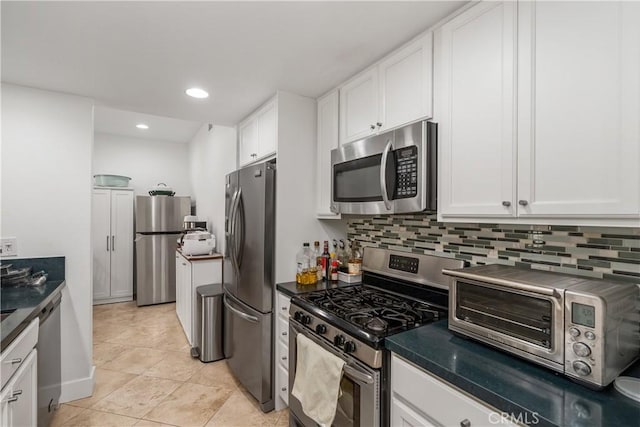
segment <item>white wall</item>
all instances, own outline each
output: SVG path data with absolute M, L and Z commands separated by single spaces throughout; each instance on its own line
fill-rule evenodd
M 191 176 L 192 196 L 196 203 L 196 213 L 199 218 L 207 221 L 209 230 L 216 236 L 216 250 L 224 254 L 224 226 L 225 204 L 225 176 L 236 169 L 236 128 L 214 125 L 209 132 L 208 125 L 203 125 L 189 145 L 189 167 Z
M 2 236 L 15 236 L 18 240 L 18 257 L 66 256 L 66 287 L 63 291 L 61 311 L 62 369 L 62 402 L 89 396 L 93 390 L 92 340 L 91 199 L 91 166 L 93 135 L 93 102 L 89 99 L 2 83 L 1 228 Z
M 93 161 L 93 174 L 113 174 L 131 177 L 130 185 L 134 190 L 136 195 L 148 195 L 148 190 L 161 182 L 165 183 L 176 191 L 176 195 L 185 196 L 191 195 L 191 189 L 189 171 L 189 151 L 187 143 L 177 143 L 144 139 L 101 133 L 95 133 Z

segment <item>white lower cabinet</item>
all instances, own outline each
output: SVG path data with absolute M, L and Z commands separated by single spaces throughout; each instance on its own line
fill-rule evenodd
M 37 426 L 37 351 L 35 347 L 37 343 L 39 320 L 35 319 L 2 353 L 0 357 L 2 366 L 2 388 L 0 392 L 0 426 L 5 427 Z
M 498 424 L 502 426 L 517 426 L 502 416 L 501 412 L 490 407 L 421 369 L 393 354 L 391 365 L 391 426 L 488 426 Z
M 176 313 L 190 345 L 193 346 L 195 342 L 197 306 L 198 301 L 197 296 L 197 288 L 200 286 L 222 283 L 222 258 L 212 259 L 189 260 L 176 251 Z
M 276 382 L 275 387 L 277 399 L 276 400 L 276 411 L 288 406 L 289 382 L 288 376 L 289 360 L 289 312 L 290 298 L 281 292 L 277 292 L 276 297 L 276 313 L 277 311 L 275 330 L 275 353 L 274 370 Z

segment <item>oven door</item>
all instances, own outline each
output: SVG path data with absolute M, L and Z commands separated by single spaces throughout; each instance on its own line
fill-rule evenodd
M 562 371 L 564 360 L 564 320 L 562 295 L 550 289 L 542 289 L 538 292 L 471 280 L 456 278 L 450 293 L 449 328 L 507 351 L 537 362 L 553 369 Z
M 379 371 L 369 368 L 353 358 L 345 354 L 328 343 L 322 338 L 302 326 L 290 318 L 289 337 L 289 394 L 290 426 L 314 427 L 318 425 L 303 412 L 300 402 L 291 393 L 295 377 L 297 358 L 297 335 L 301 333 L 328 351 L 344 360 L 343 375 L 340 386 L 341 391 L 337 406 L 336 415 L 332 425 L 336 427 L 378 427 L 380 423 L 380 390 L 381 384 Z

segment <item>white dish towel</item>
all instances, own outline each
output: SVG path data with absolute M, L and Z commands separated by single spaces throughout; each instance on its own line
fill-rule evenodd
M 299 332 L 296 337 L 297 345 L 297 358 L 295 379 L 292 394 L 300 402 L 304 413 L 323 427 L 329 427 L 334 420 L 340 388 L 340 383 L 342 376 L 342 370 L 345 363 L 342 359 L 330 353 Z

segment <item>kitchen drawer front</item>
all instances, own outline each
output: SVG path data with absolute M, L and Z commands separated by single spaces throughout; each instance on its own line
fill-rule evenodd
M 277 385 L 278 383 L 278 388 L 277 392 L 280 398 L 288 405 L 288 393 L 289 395 L 288 386 L 289 388 L 288 370 L 284 369 L 282 365 L 278 365 L 277 373 L 278 377 Z
M 277 310 L 278 314 L 287 318 L 289 317 L 289 315 L 290 297 L 287 296 L 282 293 L 278 292 L 277 295 Z
M 288 358 L 289 354 L 288 347 L 288 343 L 283 342 L 282 340 L 278 340 L 277 343 L 277 352 L 276 356 L 279 364 L 287 370 L 288 370 Z
M 276 331 L 278 339 L 285 343 L 288 347 L 289 331 L 289 325 L 288 318 L 284 318 L 278 315 L 277 320 L 277 326 Z
M 0 357 L 0 376 L 3 387 L 26 359 L 29 354 L 37 344 L 38 336 L 39 319 L 35 318 L 29 325 L 2 353 Z
M 424 415 L 427 420 L 433 421 L 435 425 L 462 425 L 467 419 L 471 426 L 478 425 L 490 425 L 492 419 L 500 419 L 499 412 L 462 392 L 409 363 L 393 355 L 391 366 L 391 379 L 392 401 L 397 400 L 405 402 L 413 409 Z M 513 425 L 504 420 L 505 424 L 500 425 Z

